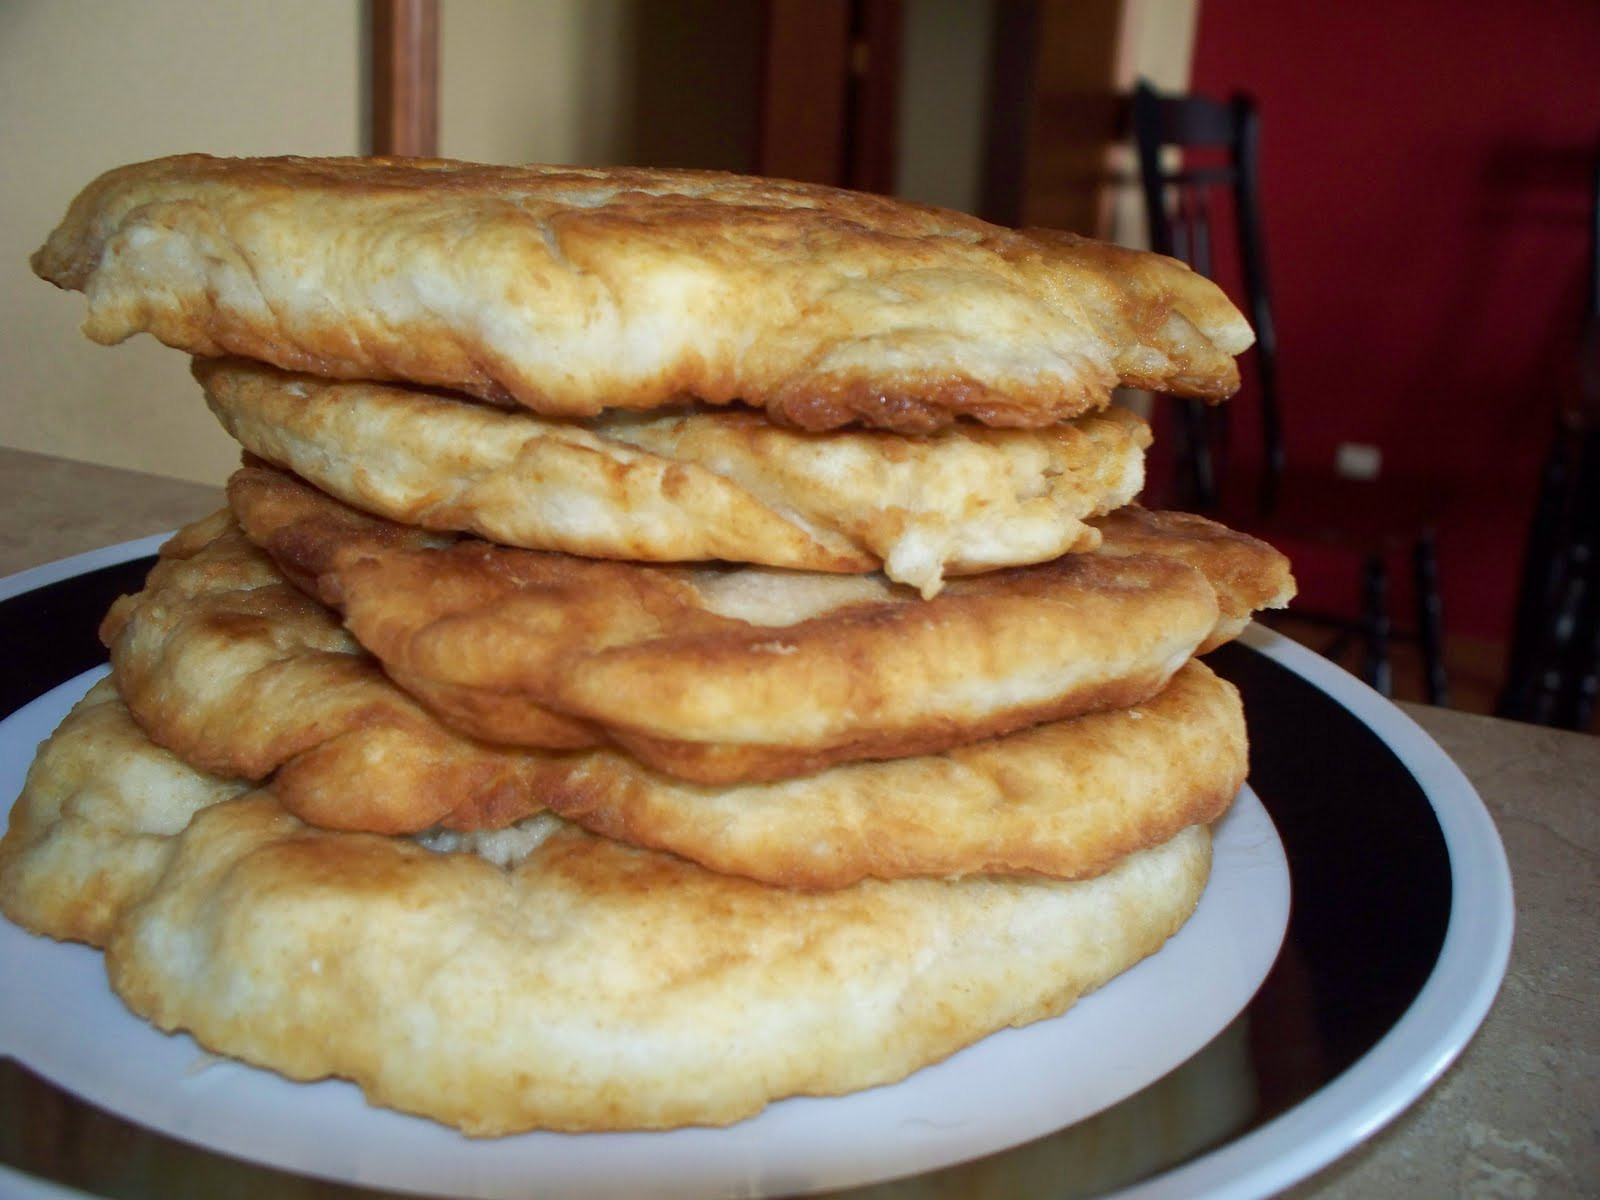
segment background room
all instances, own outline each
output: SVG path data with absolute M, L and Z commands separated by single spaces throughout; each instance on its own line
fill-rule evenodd
M 1137 245 L 1145 239 L 1123 102 L 1139 77 L 1170 91 L 1251 92 L 1262 109 L 1262 185 L 1291 454 L 1330 463 L 1352 445 L 1384 474 L 1415 476 L 1455 498 L 1437 528 L 1454 702 L 1479 708 L 1492 704 L 1510 634 L 1524 538 L 1553 417 L 1572 390 L 1585 296 L 1590 173 L 1600 110 L 1600 10 L 1579 0 L 1543 4 L 1535 17 L 1499 6 L 1414 2 L 1265 7 L 1236 0 L 790 2 L 601 0 L 443 0 L 438 6 L 438 152 L 477 160 L 706 166 L 826 179 L 972 211 L 999 221 L 1057 226 Z M 26 260 L 82 181 L 110 164 L 175 152 L 344 154 L 368 149 L 369 6 L 360 2 L 168 0 L 133 11 L 79 0 L 21 0 L 0 9 L 0 99 L 15 118 L 0 132 L 13 180 L 0 204 L 1 344 L 12 386 L 0 414 L 0 447 L 218 484 L 234 465 L 234 447 L 198 401 L 181 363 L 145 338 L 111 353 L 81 346 L 79 301 L 33 279 Z M 1306 607 L 1344 603 L 1354 577 L 1307 552 L 1295 554 Z M 1414 675 L 1401 664 L 1396 689 L 1415 694 Z

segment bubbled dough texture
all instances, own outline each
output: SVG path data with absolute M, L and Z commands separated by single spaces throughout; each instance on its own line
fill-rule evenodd
M 1000 878 L 866 880 L 823 893 L 765 886 L 538 816 L 492 836 L 500 862 L 403 839 L 308 828 L 268 790 L 202 773 L 142 735 L 110 684 L 99 685 L 40 752 L 0 849 L 0 909 L 27 928 L 105 946 L 112 984 L 134 1010 L 211 1048 L 297 1077 L 350 1076 L 375 1100 L 489 1136 L 527 1128 L 616 1129 L 737 1121 L 783 1095 L 839 1093 L 894 1080 L 998 1028 L 1051 1015 L 1156 949 L 1193 911 L 1209 866 L 1209 833 L 1196 824 L 1080 883 Z M 1218 398 L 1232 390 L 1249 331 L 1217 290 L 1176 263 L 1064 236 L 1013 234 L 960 216 L 823 189 L 711 175 L 184 157 L 115 171 L 87 189 L 33 263 L 47 279 L 88 293 L 87 333 L 109 343 L 143 330 L 201 356 L 242 355 L 333 378 L 419 381 L 560 417 L 740 399 L 801 430 L 854 423 L 924 435 L 967 415 L 997 426 L 1041 427 L 1103 407 L 1116 382 Z M 623 668 L 583 674 L 608 696 L 552 691 L 550 726 L 633 737 L 610 707 L 619 688 L 666 722 L 633 744 L 703 739 L 753 702 L 758 744 L 796 684 L 853 721 L 881 709 L 897 734 L 927 719 L 911 694 L 948 698 L 963 740 L 988 731 L 973 711 L 1040 717 L 1037 682 L 1015 682 L 1064 606 L 1048 598 L 1051 572 L 1007 572 L 915 609 L 874 577 L 789 586 L 776 573 L 688 572 L 554 579 L 564 603 L 492 614 L 520 636 L 601 632 L 602 653 L 615 629 L 578 606 L 625 582 Z M 306 663 L 345 673 L 326 699 L 335 735 L 438 733 L 422 709 L 377 679 L 363 650 L 274 578 L 230 574 L 249 554 L 228 542 L 151 630 L 146 679 L 127 666 L 129 695 L 178 679 L 212 702 L 258 673 L 273 717 L 250 731 L 241 706 L 225 722 L 268 773 L 326 745 L 293 741 L 291 710 L 318 701 Z M 318 530 L 298 527 L 273 549 L 300 588 L 351 609 L 369 574 L 426 554 L 426 578 L 464 594 L 492 575 L 520 586 L 519 560 L 487 555 L 482 573 L 433 570 L 463 547 L 390 528 L 341 557 Z M 1102 557 L 1088 589 L 1184 594 L 1186 618 L 1148 617 L 1173 644 L 1137 687 L 1148 696 L 1217 624 L 1218 599 L 1200 573 L 1157 557 Z M 700 697 L 676 710 L 652 679 L 687 667 L 748 674 L 763 656 L 780 664 L 752 690 Z M 251 662 L 230 683 L 160 661 L 168 651 L 217 653 L 230 626 Z M 793 626 L 837 620 L 812 640 L 834 646 L 829 666 L 795 670 Z M 959 553 L 899 573 L 931 593 Z M 863 690 L 849 665 L 875 655 L 889 675 Z M 105 629 L 114 646 L 138 624 L 126 605 Z M 384 659 L 398 678 L 415 669 L 404 650 Z M 472 845 L 477 835 L 442 834 L 433 846 Z M 1091 704 L 1124 704 L 1131 696 L 1103 688 Z M 482 644 L 468 656 L 480 674 L 494 667 Z M 762 628 L 728 641 L 729 623 Z M 914 750 L 921 734 L 877 749 Z M 1155 703 L 1120 716 L 1154 719 Z
M 1103 538 L 1098 552 L 1108 556 L 1157 554 L 1190 564 L 1206 575 L 1216 592 L 1220 613 L 1217 625 L 1196 651 L 1202 654 L 1238 636 L 1257 611 L 1286 608 L 1297 592 L 1289 558 L 1263 541 L 1194 513 L 1152 510 L 1134 504 L 1091 519 L 1090 524 Z
M 142 331 L 197 355 L 233 354 L 327 377 L 435 384 L 556 416 L 591 416 L 608 407 L 648 409 L 694 397 L 716 405 L 741 400 L 801 429 L 827 429 L 850 423 L 925 433 L 964 415 L 995 425 L 1038 427 L 1103 407 L 1117 383 L 1222 398 L 1238 387 L 1234 357 L 1253 340 L 1247 323 L 1216 286 L 1174 260 L 1060 234 L 1016 233 L 955 213 L 806 184 L 688 171 L 523 167 L 349 159 L 217 159 L 190 154 L 116 169 L 85 188 L 32 262 L 37 274 L 88 295 L 87 335 L 108 344 Z

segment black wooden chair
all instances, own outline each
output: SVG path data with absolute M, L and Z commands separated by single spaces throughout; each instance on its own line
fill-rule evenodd
M 1361 674 L 1384 695 L 1392 691 L 1391 640 L 1415 638 L 1421 649 L 1425 693 L 1430 703 L 1448 703 L 1434 527 L 1435 491 L 1423 482 L 1394 477 L 1354 478 L 1327 465 L 1296 462 L 1285 449 L 1284 425 L 1290 414 L 1279 394 L 1276 335 L 1267 268 L 1259 180 L 1259 115 L 1252 99 L 1240 95 L 1223 102 L 1203 96 L 1161 94 L 1142 81 L 1135 90 L 1130 109 L 1152 249 L 1181 259 L 1201 273 L 1237 287 L 1242 308 L 1256 329 L 1257 342 L 1241 364 L 1251 379 L 1261 443 L 1251 455 L 1235 444 L 1239 401 L 1214 407 L 1195 401 L 1172 401 L 1175 478 L 1165 504 L 1200 511 L 1276 544 L 1308 547 L 1348 560 L 1359 577 L 1359 610 L 1346 614 L 1291 609 L 1291 617 L 1333 630 L 1326 653 L 1339 658 L 1353 642 L 1361 646 Z M 1414 582 L 1415 623 L 1401 630 L 1391 615 L 1390 568 L 1397 560 L 1405 562 Z M 1215 253 L 1230 237 L 1217 237 L 1231 208 L 1231 240 L 1237 249 L 1237 280 L 1219 278 Z
M 1496 715 L 1570 729 L 1588 729 L 1600 691 L 1600 156 L 1598 152 L 1593 167 L 1589 238 L 1588 299 L 1575 371 L 1569 376 L 1567 394 L 1558 408 L 1526 544 L 1506 679 L 1497 703 Z

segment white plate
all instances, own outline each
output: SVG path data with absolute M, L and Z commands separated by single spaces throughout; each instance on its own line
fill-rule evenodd
M 542 1195 L 581 1197 L 636 1194 L 644 1186 L 654 1195 L 790 1195 L 914 1173 L 998 1150 L 1085 1118 L 1144 1087 L 1197 1051 L 1241 1010 L 1273 963 L 1288 917 L 1288 867 L 1266 811 L 1247 789 L 1215 835 L 1213 877 L 1193 918 L 1161 952 L 1081 1002 L 1061 1018 L 994 1035 L 901 1083 L 838 1098 L 785 1100 L 734 1128 L 639 1134 L 537 1134 L 477 1143 L 433 1123 L 369 1106 L 349 1082 L 301 1084 L 204 1053 L 189 1037 L 162 1035 L 124 1009 L 107 986 L 100 954 L 83 946 L 62 946 L 0 922 L 0 1050 L 88 1101 L 155 1129 L 239 1157 L 326 1179 L 402 1190 L 482 1197 L 522 1196 L 529 1178 L 539 1178 Z M 34 750 L 103 670 L 95 670 L 51 691 L 0 723 L 0 795 L 17 795 Z
M 1246 1004 L 1276 956 L 1289 913 L 1288 873 L 1281 846 L 1260 802 L 1247 791 L 1217 830 L 1212 879 L 1193 918 L 1161 952 L 1083 1001 L 1062 1018 L 1002 1032 L 898 1084 L 839 1098 L 788 1100 L 733 1128 L 574 1136 L 541 1133 L 477 1143 L 428 1121 L 368 1106 L 353 1085 L 335 1081 L 306 1085 L 204 1053 L 187 1036 L 164 1036 L 126 1010 L 108 989 L 98 951 L 49 942 L 0 923 L 0 1049 L 83 1099 L 160 1131 L 241 1157 L 324 1178 L 401 1190 L 490 1197 L 521 1195 L 534 1177 L 545 1196 L 671 1195 L 791 1194 L 862 1183 L 924 1170 L 1007 1147 L 1081 1119 L 1142 1088 L 1198 1050 Z M 34 750 L 102 670 L 54 689 L 0 724 L 0 795 L 15 796 Z
M 1304 1179 L 1372 1136 L 1431 1086 L 1460 1053 L 1486 1017 L 1506 972 L 1514 923 L 1512 883 L 1504 848 L 1490 815 L 1460 769 L 1414 721 L 1359 680 L 1308 649 L 1257 625 L 1242 639 L 1329 696 L 1377 734 L 1427 795 L 1447 850 L 1451 875 L 1450 911 L 1444 941 L 1432 971 L 1415 1001 L 1377 1044 L 1344 1073 L 1276 1120 L 1189 1164 L 1114 1194 L 1120 1200 L 1246 1200 L 1271 1195 Z
M 1195 918 L 1165 950 L 1056 1020 L 997 1035 L 898 1085 L 839 1099 L 786 1101 L 733 1129 L 632 1135 L 532 1136 L 472 1144 L 426 1122 L 367 1108 L 347 1084 L 294 1085 L 246 1067 L 207 1059 L 186 1038 L 161 1036 L 127 1014 L 107 991 L 98 953 L 39 941 L 0 924 L 0 1047 L 105 1107 L 230 1154 L 369 1186 L 485 1196 L 521 1193 L 536 1178 L 542 1194 L 750 1195 L 818 1190 L 925 1171 L 1038 1137 L 1115 1103 L 1179 1064 L 1228 1022 L 1270 967 L 1284 927 L 1289 885 L 1281 846 L 1258 800 L 1248 792 L 1219 832 L 1216 874 Z M 1413 722 L 1351 677 L 1294 644 L 1257 629 L 1248 643 L 1345 707 L 1389 744 L 1428 796 L 1448 849 L 1453 895 L 1447 935 L 1432 974 L 1402 1018 L 1355 1065 L 1282 1116 L 1174 1170 L 1118 1194 L 1124 1197 L 1259 1197 L 1294 1183 L 1364 1139 L 1436 1080 L 1482 1021 L 1504 972 L 1511 928 L 1510 879 L 1494 828 L 1464 777 Z M 15 793 L 27 756 L 86 682 L 81 680 L 41 699 L 0 727 L 0 797 Z M 158 539 L 144 539 L 0 581 L 0 598 L 149 552 Z M 1075 1131 L 976 1164 L 1005 1171 Z M 1159 1092 L 1215 1052 L 1217 1042 L 1200 1059 L 1107 1117 Z M 80 1011 L 36 1003 L 41 994 L 86 1007 Z

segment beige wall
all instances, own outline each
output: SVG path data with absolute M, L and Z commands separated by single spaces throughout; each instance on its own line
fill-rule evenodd
M 0 199 L 0 360 L 6 367 L 0 399 L 0 444 L 207 482 L 221 482 L 237 460 L 237 449 L 215 424 L 188 375 L 186 358 L 142 335 L 111 349 L 91 344 L 78 333 L 84 301 L 35 279 L 26 262 L 79 188 L 108 167 L 174 152 L 348 154 L 363 149 L 361 0 L 152 0 L 135 4 L 98 0 L 0 0 L 0 158 L 9 168 Z M 441 12 L 441 152 L 490 161 L 607 162 L 624 153 L 629 0 L 445 0 Z
M 1130 91 L 1142 76 L 1160 90 L 1183 93 L 1189 84 L 1200 0 L 1124 0 L 1122 34 L 1113 82 L 1121 90 Z M 1127 245 L 1146 246 L 1148 239 L 1142 194 L 1139 189 L 1137 159 L 1131 143 L 1115 148 L 1110 165 L 1122 181 L 1113 196 L 1108 226 L 1103 235 Z
M 204 407 L 181 355 L 142 335 L 114 348 L 95 347 L 78 333 L 83 301 L 34 279 L 26 260 L 85 182 L 111 166 L 172 152 L 343 154 L 362 150 L 362 0 L 0 0 L 0 155 L 9 176 L 0 196 L 0 360 L 6 367 L 0 402 L 0 444 L 208 482 L 224 479 L 238 455 Z M 651 5 L 677 3 L 689 28 L 673 35 L 710 39 L 721 96 L 731 97 L 755 77 L 758 31 L 731 18 L 728 6 L 746 0 L 441 0 L 441 153 L 482 161 L 629 162 L 647 129 L 680 120 L 716 120 L 722 141 L 746 142 L 753 113 L 694 103 L 703 94 L 633 96 L 635 78 L 661 78 L 661 10 Z M 907 6 L 899 191 L 914 198 L 969 209 L 976 207 L 981 165 L 989 17 L 995 0 L 919 0 Z M 1124 0 L 1130 9 L 1164 14 L 1128 32 L 1133 59 L 1150 58 L 1149 42 L 1171 34 L 1170 4 L 1189 9 L 1196 0 Z M 704 138 L 675 140 L 676 153 L 727 158 L 703 164 L 736 167 L 738 146 Z M 656 93 L 692 88 L 706 64 L 686 61 Z
M 358 0 L 163 0 L 159 3 L 107 3 L 100 0 L 6 0 L 0 7 L 0 159 L 7 167 L 7 184 L 0 192 L 0 361 L 6 365 L 0 407 L 0 444 L 211 482 L 224 478 L 238 454 L 211 417 L 187 373 L 187 358 L 142 336 L 113 349 L 95 346 L 80 335 L 82 297 L 60 292 L 32 276 L 27 261 L 78 189 L 104 168 L 189 149 L 222 154 L 354 152 L 358 134 Z
M 898 161 L 894 190 L 900 196 L 975 213 L 980 206 L 987 117 L 988 80 L 994 0 L 916 0 L 904 8 L 904 39 L 902 49 L 901 101 L 898 117 Z
M 629 63 L 633 25 L 633 0 L 442 0 L 440 14 L 440 150 L 445 156 L 485 162 L 540 162 L 600 165 L 622 161 L 628 153 Z

